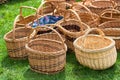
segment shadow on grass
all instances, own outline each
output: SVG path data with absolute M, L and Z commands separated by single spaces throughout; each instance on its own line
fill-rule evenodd
M 12 59 L 8 56 L 6 56 L 2 61 L 1 63 L 3 68 L 14 68 L 14 66 L 16 66 L 23 67 L 28 65 L 28 60 L 27 59 L 25 60 L 16 60 Z
M 29 69 L 24 73 L 24 78 L 27 80 L 65 80 L 65 71 L 60 72 L 60 73 L 48 75 L 38 73 L 34 72 Z
M 68 65 L 72 65 L 73 66 L 72 70 L 73 71 L 68 74 L 74 74 L 75 75 L 75 79 L 85 80 L 89 80 L 87 79 L 92 80 L 112 80 L 116 78 L 116 76 L 119 76 L 120 72 L 120 52 L 119 50 L 117 60 L 115 65 L 108 69 L 104 70 L 99 70 L 101 71 L 97 70 L 93 70 L 88 68 L 81 65 L 80 65 L 75 56 L 75 54 L 69 54 L 68 52 L 67 57 L 67 63 Z

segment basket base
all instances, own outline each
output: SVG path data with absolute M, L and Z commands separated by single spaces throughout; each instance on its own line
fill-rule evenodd
M 43 74 L 56 74 L 63 71 L 64 69 L 64 68 L 60 70 L 51 72 L 44 72 L 31 67 L 30 65 L 30 69 L 35 72 Z

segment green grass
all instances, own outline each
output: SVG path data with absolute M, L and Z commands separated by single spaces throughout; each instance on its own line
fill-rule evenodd
M 116 64 L 112 67 L 106 70 L 100 71 L 95 71 L 88 68 L 84 67 L 78 63 L 76 59 L 74 54 L 71 54 L 69 51 L 67 54 L 67 63 L 64 71 L 57 74 L 51 75 L 45 75 L 41 74 L 31 71 L 29 65 L 28 60 L 13 60 L 9 58 L 7 52 L 5 44 L 5 41 L 3 39 L 4 34 L 9 31 L 13 28 L 13 23 L 15 16 L 17 16 L 19 13 L 19 7 L 24 5 L 28 6 L 32 6 L 37 8 L 39 6 L 40 2 L 40 0 L 12 0 L 6 4 L 2 5 L 0 5 L 0 80 L 120 80 L 120 53 L 118 53 L 118 56 Z M 33 12 L 30 10 L 24 10 L 24 12 L 23 12 L 25 15 L 30 14 Z

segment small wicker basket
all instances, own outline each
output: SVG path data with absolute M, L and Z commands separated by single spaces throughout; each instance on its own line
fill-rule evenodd
M 99 29 L 95 28 L 91 28 L 93 29 L 88 30 L 84 36 L 77 38 L 74 42 L 75 51 L 76 57 L 80 64 L 81 64 L 92 69 L 97 70 L 102 70 L 106 69 L 110 67 L 114 64 L 115 64 L 117 56 L 117 54 L 115 46 L 115 41 L 112 39 L 108 37 L 105 37 L 103 32 Z M 100 35 L 96 35 L 92 34 L 93 35 L 88 35 L 88 33 L 92 32 L 90 31 L 95 31 L 99 32 Z
M 115 9 L 107 9 L 103 11 L 102 11 L 101 15 L 100 13 L 101 23 L 114 20 L 120 19 L 120 11 L 119 11 Z
M 120 40 L 119 42 L 120 32 L 120 20 L 113 20 L 115 21 L 111 21 L 105 22 L 99 25 L 98 28 L 102 29 L 102 31 L 106 34 L 104 35 L 111 36 L 112 36 L 115 41 L 117 41 L 116 44 L 116 48 L 119 49 L 120 49 L 120 42 L 119 44 Z
M 77 10 L 77 14 L 78 12 L 80 19 L 81 17 L 81 21 L 85 23 L 91 27 L 94 28 L 92 27 L 97 27 L 100 23 L 100 19 L 98 15 L 94 13 L 91 12 L 90 9 L 89 9 L 85 6 L 81 4 L 76 2 L 77 3 L 73 3 L 73 8 L 76 12 Z M 84 7 L 84 11 L 85 10 L 88 12 L 82 11 Z
M 24 27 L 18 28 L 16 30 L 15 26 L 16 28 L 16 21 L 18 18 L 18 16 L 17 16 L 14 22 L 14 26 L 13 30 L 9 32 L 4 35 L 4 40 L 6 41 L 7 51 L 8 49 L 8 54 L 11 58 L 18 59 L 23 59 L 27 57 L 26 48 L 25 50 L 25 45 L 28 41 L 28 38 L 31 34 L 31 39 L 35 34 L 35 33 L 34 29 L 25 27 L 24 29 Z
M 87 30 L 88 28 L 89 30 L 89 26 L 82 22 L 81 23 L 81 18 L 80 20 L 79 16 L 74 10 L 70 9 L 65 12 L 66 13 L 71 13 L 71 14 L 69 18 L 69 19 L 66 20 L 66 16 L 65 18 L 66 14 L 64 17 L 64 20 L 59 22 L 58 24 L 62 26 L 63 27 L 58 27 L 59 31 L 65 35 L 66 37 L 66 43 L 69 49 L 73 50 L 74 51 L 73 41 L 78 37 L 82 35 L 84 35 L 84 34 Z M 77 19 L 73 17 L 74 16 L 78 17 L 77 18 Z M 70 19 L 71 18 L 73 19 Z
M 52 28 L 48 27 L 44 27 L 44 28 L 48 28 L 55 32 L 55 33 L 59 35 L 56 35 L 60 37 L 58 38 L 62 40 L 61 41 L 59 40 L 60 41 L 55 40 L 40 38 L 39 39 L 37 38 L 32 40 L 27 44 L 26 45 L 26 50 L 27 48 L 29 62 L 31 69 L 32 70 L 36 72 L 42 73 L 45 74 L 53 74 L 58 72 L 64 69 L 66 62 L 66 55 L 67 47 L 64 42 L 62 38 L 59 33 Z M 54 37 L 56 37 L 55 35 Z
M 33 7 L 25 6 L 21 6 L 20 9 L 20 14 L 19 18 L 16 23 L 16 28 L 21 27 L 25 27 L 25 25 L 29 25 L 32 21 L 33 23 L 36 18 L 37 18 L 37 9 Z M 28 17 L 23 17 L 22 11 L 23 13 L 23 8 L 30 9 L 34 10 L 36 13 L 36 14 L 27 16 Z
M 93 13 L 95 13 L 99 15 L 103 10 L 113 8 L 117 6 L 117 3 L 112 0 L 90 0 L 92 1 L 88 4 L 90 5 L 86 5 Z M 83 4 L 85 5 L 85 3 L 87 0 L 84 0 Z

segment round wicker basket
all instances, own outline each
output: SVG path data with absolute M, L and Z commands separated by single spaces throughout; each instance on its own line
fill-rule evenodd
M 36 72 L 42 73 L 45 74 L 51 74 L 58 73 L 58 72 L 63 70 L 65 66 L 66 62 L 66 55 L 67 47 L 64 42 L 64 41 L 58 32 L 53 29 L 49 27 L 45 27 L 43 28 L 48 28 L 55 32 L 57 35 L 62 40 L 60 41 L 55 40 L 40 38 L 38 40 L 38 38 L 31 40 L 30 41 L 27 45 L 26 43 L 26 50 L 27 48 L 29 62 L 31 69 L 32 70 Z
M 115 46 L 115 42 L 112 38 L 106 37 L 105 36 L 103 32 L 99 29 L 95 28 L 91 28 L 93 29 L 88 30 L 84 36 L 77 38 L 74 42 L 75 51 L 76 57 L 80 64 L 95 70 L 101 70 L 106 69 L 110 67 L 114 64 L 115 64 L 117 58 L 117 54 Z M 99 32 L 100 35 L 93 35 L 95 34 L 88 35 L 88 33 L 92 32 L 90 31 L 95 31 Z

